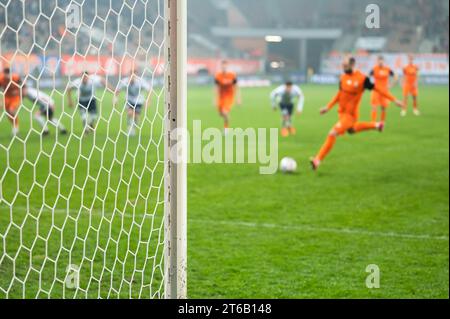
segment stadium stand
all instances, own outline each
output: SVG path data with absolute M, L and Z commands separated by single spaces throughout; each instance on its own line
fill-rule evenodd
M 348 48 L 360 37 L 371 36 L 382 36 L 387 38 L 385 51 L 396 52 L 443 52 L 448 53 L 449 39 L 447 31 L 449 27 L 448 4 L 440 1 L 410 0 L 401 0 L 395 1 L 383 0 L 377 1 L 382 10 L 382 27 L 378 31 L 365 28 L 363 21 L 366 2 L 354 0 L 331 1 L 327 0 L 280 0 L 276 2 L 268 0 L 258 0 L 258 5 L 252 0 L 190 0 L 188 19 L 189 31 L 188 51 L 190 56 L 201 57 L 213 57 L 224 56 L 244 58 L 252 54 L 248 49 L 241 49 L 236 45 L 236 41 L 212 36 L 211 26 L 238 27 L 256 28 L 269 25 L 273 28 L 337 28 L 343 31 L 343 35 L 329 50 L 338 51 L 343 47 Z M 140 41 L 150 41 L 152 36 L 152 26 L 143 23 L 147 14 L 155 14 L 153 9 L 146 12 L 144 2 L 96 0 L 97 7 L 96 11 L 82 9 L 83 17 L 83 25 L 77 36 L 65 34 L 65 11 L 71 0 L 39 1 L 20 1 L 0 0 L 0 26 L 3 30 L 6 20 L 9 25 L 0 36 L 0 54 L 18 50 L 24 53 L 46 54 L 69 53 L 78 52 L 82 54 L 97 50 L 110 54 L 118 55 L 126 53 L 134 54 L 139 47 Z M 405 5 L 418 7 L 414 15 L 404 10 Z M 138 36 L 137 29 L 143 27 L 146 32 L 141 32 L 149 38 Z M 95 42 L 96 34 L 98 39 L 106 38 L 112 41 L 103 43 L 99 41 Z M 142 10 L 130 10 L 132 6 L 142 6 Z M 111 36 L 117 34 L 117 30 L 121 31 L 113 42 Z M 54 10 L 54 3 L 58 3 L 58 9 Z M 25 17 L 27 22 L 22 23 Z

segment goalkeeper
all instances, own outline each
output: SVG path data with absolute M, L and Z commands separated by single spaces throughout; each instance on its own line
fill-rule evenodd
M 271 94 L 272 107 L 275 111 L 278 103 L 282 113 L 282 124 L 281 135 L 285 137 L 296 134 L 296 130 L 292 123 L 292 118 L 294 107 L 295 100 L 297 100 L 297 113 L 300 114 L 303 112 L 304 104 L 304 96 L 302 91 L 298 85 L 294 85 L 290 80 L 283 85 L 275 89 Z

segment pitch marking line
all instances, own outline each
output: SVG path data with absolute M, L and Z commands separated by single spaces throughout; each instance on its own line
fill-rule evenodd
M 339 228 L 335 228 L 317 227 L 304 225 L 292 226 L 264 223 L 257 223 L 238 221 L 218 221 L 216 220 L 212 221 L 206 220 L 190 219 L 191 222 L 207 224 L 216 224 L 245 227 L 254 228 L 263 228 L 278 229 L 298 231 L 319 232 L 324 232 L 341 234 L 362 235 L 381 237 L 388 237 L 409 239 L 422 240 L 434 240 L 449 241 L 449 236 L 443 236 L 421 235 L 391 232 L 382 232 L 368 231 L 359 229 Z
M 437 236 L 425 234 L 414 234 L 391 232 L 385 232 L 369 231 L 361 229 L 340 228 L 320 227 L 305 225 L 285 225 L 266 223 L 247 222 L 238 220 L 232 221 L 216 220 L 194 219 L 188 219 L 188 222 L 192 222 L 200 224 L 221 225 L 235 226 L 239 227 L 256 228 L 283 229 L 283 230 L 294 231 L 320 232 L 329 233 L 355 235 L 361 235 L 377 237 L 385 237 L 418 240 L 430 240 L 449 241 L 449 236 Z M 148 214 L 122 214 L 116 213 L 116 215 L 120 215 L 126 218 L 154 218 L 155 216 Z M 96 210 L 91 212 L 98 216 L 112 217 L 112 213 L 104 213 Z M 64 209 L 53 209 L 54 213 L 60 215 L 67 214 L 68 211 Z M 14 207 L 13 210 L 27 211 L 27 207 Z M 71 213 L 78 213 L 78 211 L 70 210 Z M 36 209 L 37 212 L 40 209 Z

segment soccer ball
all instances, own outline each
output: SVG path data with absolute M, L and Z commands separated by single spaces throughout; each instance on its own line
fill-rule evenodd
M 297 163 L 294 159 L 289 157 L 286 157 L 282 159 L 280 163 L 280 170 L 284 173 L 292 173 L 296 172 L 297 168 Z

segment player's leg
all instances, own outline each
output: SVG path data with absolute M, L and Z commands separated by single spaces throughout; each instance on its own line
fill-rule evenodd
M 62 125 L 61 121 L 54 118 L 55 108 L 54 104 L 50 104 L 49 107 L 49 118 L 50 124 L 51 122 L 62 135 L 67 134 L 67 130 L 63 124 Z M 51 116 L 50 114 L 51 112 Z
M 384 128 L 384 123 L 382 122 L 357 122 L 347 131 L 351 134 L 354 134 L 366 131 L 375 130 L 382 132 Z
M 96 100 L 94 97 L 90 102 L 88 106 L 87 115 L 87 121 L 88 129 L 91 131 L 95 131 L 96 126 L 98 117 L 97 109 L 97 105 Z
M 50 132 L 49 131 L 47 125 L 47 107 L 45 104 L 41 103 L 39 103 L 39 109 L 35 114 L 35 119 L 38 124 L 43 128 L 43 134 L 46 135 Z
M 282 122 L 281 135 L 282 137 L 286 137 L 289 136 L 290 117 L 289 112 L 289 105 L 287 104 L 282 103 L 281 102 L 280 107 L 282 118 Z
M 13 136 L 16 136 L 19 132 L 19 120 L 17 112 L 20 106 L 20 98 L 13 98 L 9 99 L 5 99 L 5 108 L 8 118 L 12 125 L 13 126 L 12 131 Z
M 224 132 L 227 133 L 229 129 L 230 125 L 230 115 L 229 115 L 231 111 L 233 103 L 234 103 L 233 96 L 229 96 L 227 97 L 221 97 L 220 101 L 219 102 L 219 115 L 223 118 L 224 124 Z
M 6 112 L 7 116 L 12 125 L 12 132 L 13 136 L 16 136 L 19 132 L 19 120 L 17 114 L 16 109 L 10 108 L 8 109 L 7 107 Z
M 134 106 L 129 105 L 128 113 L 129 123 L 129 131 L 128 131 L 130 135 L 135 135 L 135 129 L 138 128 L 142 108 L 142 104 L 137 104 Z
M 88 113 L 89 101 L 85 102 L 86 101 L 78 101 L 78 104 L 81 121 L 82 121 L 83 132 L 86 136 L 89 132 L 88 125 Z
M 371 113 L 371 120 L 374 122 L 376 122 L 378 118 L 378 109 L 380 104 L 379 101 L 379 97 L 377 92 L 372 92 L 371 97 L 371 104 L 372 108 Z
M 48 122 L 55 126 L 55 127 L 62 135 L 67 134 L 67 131 L 64 125 L 58 120 L 54 118 L 55 111 L 55 107 L 54 104 L 49 104 L 48 107 L 47 114 Z
M 413 109 L 414 115 L 419 116 L 420 114 L 418 102 L 418 94 L 417 89 L 414 89 L 412 96 L 413 100 Z
M 127 116 L 127 131 L 130 136 L 134 136 L 136 133 L 136 129 L 138 125 L 138 117 L 137 106 L 128 105 Z
M 404 105 L 401 112 L 401 116 L 403 117 L 407 115 L 408 98 L 409 96 L 409 88 L 407 88 L 406 85 L 403 89 L 403 97 L 404 95 L 403 102 Z
M 324 143 L 319 151 L 316 156 L 311 159 L 311 164 L 313 169 L 316 170 L 318 169 L 322 162 L 331 151 L 336 143 L 337 137 L 344 134 L 354 125 L 355 120 L 353 117 L 344 114 L 340 116 L 340 120 L 333 128 L 329 133 Z
M 43 130 L 42 132 L 44 136 L 49 134 L 48 126 L 47 128 L 47 124 L 46 111 L 41 108 L 40 110 L 35 113 L 35 118 L 36 122 L 40 125 Z
M 374 122 L 376 122 L 378 118 L 378 108 L 380 107 L 376 106 L 372 106 L 371 116 L 371 120 Z
M 229 129 L 230 125 L 229 127 L 230 118 L 229 113 L 226 109 L 222 109 L 219 111 L 219 115 L 223 118 L 224 124 L 224 132 L 227 133 Z
M 88 112 L 88 125 L 90 132 L 95 131 L 97 123 L 98 117 L 98 115 L 97 110 L 91 110 L 89 111 Z
M 83 134 L 87 135 L 88 133 L 89 135 L 88 124 L 87 126 L 88 115 L 87 108 L 80 106 L 79 109 L 80 117 L 82 122 Z
M 381 119 L 380 121 L 384 123 L 386 122 L 387 114 L 387 106 L 381 106 Z
M 126 102 L 127 112 L 127 133 L 131 135 L 132 131 L 133 129 L 134 131 L 134 109 L 133 105 L 128 102 Z
M 127 133 L 130 135 L 134 135 L 135 133 L 134 124 L 134 120 L 135 114 L 134 109 L 130 106 L 128 106 L 127 115 Z
M 294 105 L 293 104 L 289 104 L 288 107 L 288 116 L 287 125 L 289 132 L 289 134 L 294 135 L 296 134 L 296 130 L 294 126 L 293 127 L 292 118 L 294 109 Z

